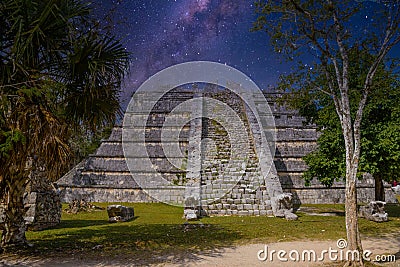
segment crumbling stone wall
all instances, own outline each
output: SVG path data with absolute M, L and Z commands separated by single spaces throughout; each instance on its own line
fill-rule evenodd
M 49 228 L 55 226 L 59 224 L 61 220 L 62 207 L 61 200 L 59 194 L 55 191 L 47 191 L 45 192 L 31 192 L 30 194 L 26 194 L 24 201 L 27 211 L 24 217 L 29 230 L 41 230 Z
M 49 228 L 57 225 L 60 223 L 61 219 L 62 208 L 61 199 L 58 193 L 54 191 L 39 192 L 35 192 L 25 193 L 24 198 L 24 204 L 26 211 L 24 217 L 28 230 L 41 230 Z M 5 204 L 0 204 L 0 224 L 4 223 L 5 216 L 4 212 Z

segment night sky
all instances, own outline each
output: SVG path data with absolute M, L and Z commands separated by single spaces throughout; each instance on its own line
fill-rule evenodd
M 286 61 L 272 50 L 266 32 L 251 32 L 252 24 L 257 18 L 252 0 L 136 0 L 132 1 L 126 0 L 115 1 L 109 0 L 103 0 L 97 10 L 104 14 L 115 6 L 113 27 L 117 36 L 121 37 L 128 51 L 132 53 L 133 60 L 130 73 L 126 80 L 121 98 L 123 107 L 128 102 L 132 93 L 147 79 L 159 71 L 172 65 L 189 61 L 204 60 L 225 63 L 238 69 L 253 79 L 259 87 L 264 89 L 277 84 L 279 75 L 290 72 L 294 64 Z M 369 28 L 368 24 L 373 22 L 371 18 L 378 1 L 367 1 L 368 8 L 351 22 L 360 29 L 360 34 L 366 33 Z M 305 64 L 313 62 L 313 58 L 307 54 L 300 59 Z M 398 45 L 390 55 L 400 57 Z

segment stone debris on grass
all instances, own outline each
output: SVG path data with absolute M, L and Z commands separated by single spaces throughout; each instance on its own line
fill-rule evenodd
M 187 220 L 187 221 L 191 221 L 199 219 L 198 218 L 198 217 L 196 213 L 196 210 L 192 209 L 185 209 L 184 212 L 183 218 Z
M 134 218 L 134 208 L 132 207 L 128 207 L 120 205 L 110 205 L 107 207 L 107 211 L 109 218 L 109 222 L 112 223 L 121 222 L 125 222 L 130 220 Z
M 285 218 L 287 220 L 298 220 L 298 215 L 294 214 L 293 203 L 292 201 L 293 197 L 291 193 L 283 193 L 279 195 L 278 195 L 275 201 L 276 201 L 275 205 L 274 205 L 276 208 L 274 212 L 275 217 Z
M 385 206 L 386 202 L 380 201 L 371 201 L 371 202 L 364 206 L 360 207 L 359 214 L 359 216 L 374 222 L 384 222 L 388 221 L 388 215 L 385 211 Z
M 84 199 L 78 200 L 79 199 L 74 199 L 71 203 L 70 201 L 68 208 L 64 209 L 65 213 L 76 214 L 79 212 L 87 212 L 95 210 L 104 210 L 104 208 L 97 206 L 88 202 Z

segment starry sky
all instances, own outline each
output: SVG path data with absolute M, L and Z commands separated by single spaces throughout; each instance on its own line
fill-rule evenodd
M 130 74 L 126 79 L 121 99 L 123 107 L 128 102 L 133 92 L 147 79 L 159 71 L 172 65 L 189 61 L 204 60 L 225 63 L 241 71 L 253 79 L 259 87 L 264 89 L 277 84 L 279 75 L 290 72 L 294 65 L 275 53 L 269 43 L 268 36 L 263 32 L 251 32 L 252 24 L 257 18 L 252 0 L 102 0 L 100 5 L 96 8 L 97 12 L 104 14 L 114 9 L 112 25 L 116 35 L 122 39 L 127 50 L 131 52 L 133 59 Z M 378 1 L 367 1 L 367 7 L 352 23 L 361 28 L 361 33 L 368 30 L 367 25 L 372 22 L 371 19 L 374 8 Z M 296 60 L 302 60 L 304 64 L 311 63 L 313 59 L 307 54 Z M 400 57 L 398 45 L 391 54 Z

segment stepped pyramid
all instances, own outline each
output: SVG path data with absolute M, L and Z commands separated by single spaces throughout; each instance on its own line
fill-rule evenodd
M 234 116 L 227 114 L 218 114 L 218 110 L 206 103 L 193 102 L 193 108 L 171 112 L 180 104 L 197 99 L 199 92 L 182 88 L 169 91 L 156 103 L 147 119 L 145 130 L 145 143 L 143 147 L 132 145 L 133 154 L 127 158 L 136 164 L 129 169 L 124 154 L 122 142 L 123 127 L 115 127 L 108 139 L 103 141 L 97 151 L 57 181 L 63 201 L 68 202 L 82 198 L 91 202 L 154 202 L 161 201 L 184 206 L 186 190 L 194 190 L 203 211 L 207 215 L 261 215 L 272 214 L 272 199 L 283 192 L 293 193 L 295 203 L 344 203 L 344 184 L 339 182 L 328 188 L 314 181 L 311 187 L 305 187 L 301 175 L 307 167 L 301 158 L 316 148 L 317 131 L 315 126 L 304 124 L 304 120 L 297 112 L 278 105 L 273 101 L 277 95 L 270 92 L 264 92 L 275 118 L 276 138 L 276 151 L 271 169 L 263 170 L 263 153 L 261 153 L 260 136 L 256 118 L 239 96 L 227 90 L 203 90 L 200 95 L 222 102 L 229 106 L 240 119 L 245 129 L 246 140 L 226 129 L 216 120 L 211 119 L 210 109 L 220 117 Z M 373 199 L 374 189 L 373 183 L 359 183 L 359 200 L 365 202 Z M 155 172 L 171 185 L 162 189 L 137 183 L 140 181 L 153 181 Z M 246 163 L 244 167 L 240 160 L 231 160 L 234 146 L 246 148 Z M 150 158 L 152 171 L 140 164 L 144 158 Z M 141 133 L 134 126 L 129 132 L 133 138 Z M 168 120 L 186 122 L 178 125 L 168 124 Z M 193 119 L 195 114 L 202 114 L 202 118 Z M 184 185 L 194 181 L 193 188 Z M 141 116 L 139 113 L 131 116 Z
M 145 146 L 132 154 L 136 164 L 134 168 L 129 169 L 124 155 L 122 141 L 122 127 L 115 127 L 108 139 L 103 141 L 95 153 L 79 164 L 57 182 L 62 194 L 63 200 L 67 202 L 77 198 L 83 198 L 88 201 L 95 202 L 152 202 L 161 201 L 184 205 L 185 199 L 185 184 L 198 170 L 200 178 L 198 195 L 201 207 L 206 215 L 263 215 L 272 214 L 273 203 L 271 199 L 284 192 L 279 176 L 300 174 L 306 167 L 302 161 L 298 161 L 297 156 L 292 157 L 293 152 L 304 149 L 304 143 L 299 148 L 286 140 L 292 138 L 307 140 L 307 137 L 294 136 L 290 128 L 285 127 L 281 128 L 283 123 L 287 124 L 287 117 L 284 121 L 281 117 L 284 113 L 290 114 L 291 123 L 297 127 L 303 127 L 303 119 L 293 112 L 280 109 L 271 102 L 277 121 L 278 134 L 276 158 L 272 167 L 263 173 L 261 166 L 261 136 L 256 117 L 240 97 L 227 90 L 215 89 L 203 90 L 200 95 L 226 104 L 234 112 L 230 114 L 219 114 L 214 102 L 197 104 L 190 110 L 172 111 L 181 104 L 199 97 L 193 90 L 175 89 L 164 95 L 153 108 L 147 119 L 145 131 Z M 158 191 L 157 199 L 153 199 L 154 194 L 148 194 L 150 189 L 143 190 L 142 186 L 137 178 L 141 177 L 151 181 L 154 174 L 140 164 L 141 157 L 150 159 L 154 170 L 172 185 Z M 229 121 L 235 121 L 239 118 L 245 130 L 245 138 L 234 131 L 225 129 L 213 116 L 224 117 Z M 246 151 L 246 164 L 243 165 L 242 159 L 232 159 L 234 146 Z M 315 128 L 309 127 L 299 133 L 308 133 L 311 146 L 315 145 L 316 135 Z M 187 123 L 182 126 L 167 125 L 166 120 L 183 120 Z M 181 153 L 169 153 L 169 146 L 179 147 Z M 193 112 L 202 113 L 201 119 L 193 119 Z M 134 136 L 140 134 L 134 126 L 129 132 Z M 195 153 L 202 154 L 197 161 L 191 160 Z M 271 100 L 274 94 L 265 94 L 266 98 Z M 178 140 L 171 137 L 178 136 Z M 226 118 L 232 116 L 237 118 Z

